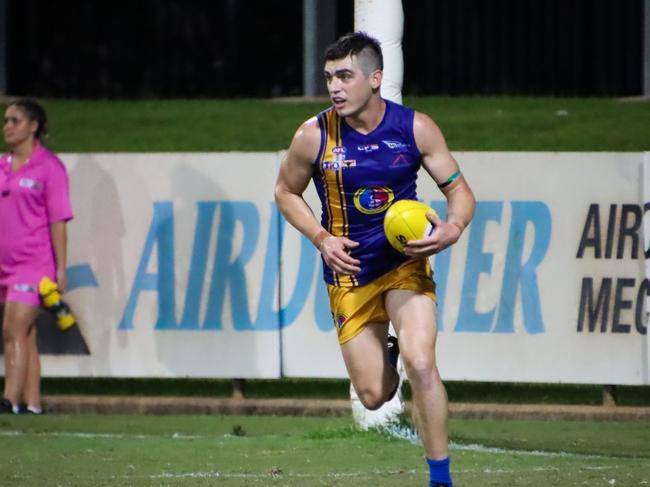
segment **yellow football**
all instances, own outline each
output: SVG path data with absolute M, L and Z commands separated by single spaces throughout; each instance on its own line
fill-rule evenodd
M 426 217 L 426 213 L 432 213 L 437 216 L 436 212 L 427 205 L 419 201 L 413 200 L 399 200 L 391 205 L 387 211 L 384 218 L 384 230 L 389 243 L 398 251 L 403 252 L 404 248 L 408 240 L 419 240 L 431 234 L 435 227 Z

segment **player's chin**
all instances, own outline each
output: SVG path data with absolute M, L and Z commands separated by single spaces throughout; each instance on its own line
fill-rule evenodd
M 343 107 L 335 107 L 335 110 L 336 112 L 339 117 L 345 117 L 349 115 L 349 110 L 347 110 Z

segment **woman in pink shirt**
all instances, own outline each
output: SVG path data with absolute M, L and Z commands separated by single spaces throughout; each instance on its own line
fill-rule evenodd
M 40 360 L 37 348 L 35 322 L 41 303 L 38 291 L 39 281 L 46 276 L 57 282 L 62 291 L 66 286 L 66 251 L 67 245 L 66 222 L 72 218 L 67 174 L 62 162 L 42 145 L 41 139 L 47 133 L 45 110 L 35 101 L 24 99 L 11 103 L 6 109 L 4 119 L 4 138 L 10 151 L 0 158 L 0 307 L 4 306 L 3 331 L 5 376 L 4 398 L 0 400 L 0 412 L 22 412 L 41 413 L 40 382 Z

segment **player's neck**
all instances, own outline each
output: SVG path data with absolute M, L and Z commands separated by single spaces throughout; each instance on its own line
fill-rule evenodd
M 380 125 L 386 112 L 386 102 L 379 96 L 372 96 L 369 100 L 365 107 L 356 114 L 344 118 L 347 124 L 358 132 L 365 134 L 370 133 Z

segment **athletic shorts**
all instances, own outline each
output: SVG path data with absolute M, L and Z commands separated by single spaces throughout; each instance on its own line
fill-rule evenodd
M 343 344 L 358 335 L 368 323 L 389 321 L 384 302 L 386 292 L 393 289 L 400 289 L 411 290 L 428 296 L 435 302 L 436 298 L 435 289 L 435 284 L 432 278 L 432 271 L 428 259 L 413 259 L 406 262 L 397 268 L 365 285 L 356 287 L 339 287 L 327 284 L 332 313 L 340 344 Z
M 38 289 L 38 285 L 35 283 L 14 283 L 16 284 L 0 285 L 0 306 L 7 302 L 18 302 L 28 304 L 36 307 L 40 307 L 41 301 Z

